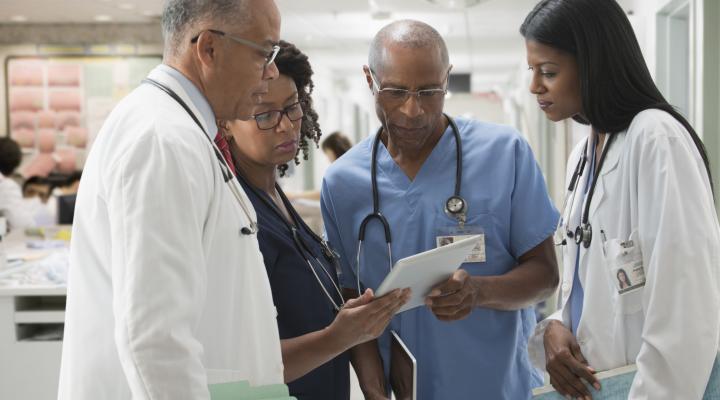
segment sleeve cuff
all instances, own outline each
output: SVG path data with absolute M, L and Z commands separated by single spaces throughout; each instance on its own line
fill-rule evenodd
M 530 337 L 528 345 L 528 351 L 530 360 L 534 367 L 539 368 L 542 372 L 546 372 L 545 367 L 546 364 L 544 346 L 544 337 L 545 331 L 549 323 L 553 321 L 562 321 L 562 309 L 559 309 L 547 318 L 537 324 L 532 336 Z

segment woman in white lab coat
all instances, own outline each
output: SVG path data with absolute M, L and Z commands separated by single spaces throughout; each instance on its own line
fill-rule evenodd
M 530 353 L 537 365 L 548 370 L 551 384 L 564 396 L 591 398 L 580 377 L 601 388 L 593 373 L 637 363 L 637 371 L 628 396 L 632 399 L 700 399 L 705 391 L 717 354 L 720 328 L 719 272 L 720 264 L 720 231 L 714 205 L 709 163 L 702 143 L 689 123 L 667 103 L 652 81 L 631 26 L 621 7 L 613 0 L 544 0 L 528 15 L 520 30 L 526 41 L 528 63 L 533 74 L 530 89 L 549 119 L 556 121 L 571 118 L 591 126 L 593 132 L 574 149 L 568 163 L 567 180 L 569 187 L 556 239 L 563 251 L 564 269 L 560 309 L 540 325 L 530 343 Z

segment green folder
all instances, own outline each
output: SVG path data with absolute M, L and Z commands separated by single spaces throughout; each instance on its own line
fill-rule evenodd
M 289 392 L 287 386 L 283 384 L 279 384 L 251 387 L 247 381 L 225 383 L 215 384 L 209 385 L 209 389 L 212 400 L 294 400 L 295 398 L 289 396 Z

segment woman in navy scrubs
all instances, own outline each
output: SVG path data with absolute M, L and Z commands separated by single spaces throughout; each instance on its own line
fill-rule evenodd
M 334 253 L 325 242 L 309 229 L 292 206 L 276 182 L 276 174 L 283 176 L 291 160 L 299 164 L 300 152 L 306 160 L 310 141 L 317 143 L 321 134 L 310 96 L 313 88 L 311 67 L 306 56 L 291 44 L 281 41 L 281 50 L 275 61 L 281 76 L 269 82 L 268 90 L 252 119 L 245 121 L 220 122 L 219 126 L 229 141 L 238 178 L 256 210 L 259 226 L 258 239 L 271 285 L 281 341 L 285 375 L 291 394 L 299 399 L 349 399 L 349 348 L 375 338 L 383 331 L 394 314 L 409 298 L 409 290 L 396 291 L 375 300 L 370 290 L 358 298 L 344 302 L 339 289 Z

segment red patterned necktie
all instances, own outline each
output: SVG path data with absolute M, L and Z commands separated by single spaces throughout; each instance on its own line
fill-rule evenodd
M 227 162 L 233 174 L 236 174 L 230 151 L 229 144 L 225 137 L 219 132 L 218 132 L 214 140 L 216 145 L 217 145 L 223 156 Z

